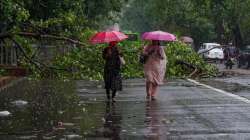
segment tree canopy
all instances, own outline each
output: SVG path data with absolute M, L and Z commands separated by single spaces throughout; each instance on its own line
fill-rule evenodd
M 121 19 L 120 24 L 122 25 L 123 29 L 142 32 L 150 30 L 155 30 L 159 29 L 164 30 L 175 33 L 178 35 L 188 35 L 193 37 L 197 42 L 197 43 L 214 41 L 225 44 L 231 42 L 240 47 L 245 44 L 250 43 L 250 40 L 248 39 L 250 28 L 250 23 L 249 25 L 250 17 L 250 0 L 187 0 L 133 0 L 127 7 Z
M 98 29 L 108 23 L 106 22 L 115 19 L 114 16 L 118 14 L 124 2 L 123 0 L 73 0 L 75 1 L 67 0 L 0 0 L 0 14 L 1 12 L 0 21 L 0 33 L 6 32 L 27 31 L 36 31 L 57 34 L 63 34 L 75 36 L 80 32 L 87 28 L 94 28 Z

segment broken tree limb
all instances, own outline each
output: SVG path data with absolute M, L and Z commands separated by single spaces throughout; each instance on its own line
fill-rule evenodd
M 194 76 L 198 71 L 197 67 L 191 74 L 190 73 L 188 77 L 194 77 Z
M 36 62 L 31 59 L 29 59 L 28 55 L 27 55 L 21 46 L 15 39 L 11 38 L 9 38 L 12 42 L 13 40 L 13 42 L 15 45 L 20 51 L 23 55 L 25 59 L 29 61 L 31 63 L 38 68 L 40 68 L 40 67 Z
M 64 69 L 51 66 L 47 66 L 47 65 L 41 62 L 37 61 L 36 60 L 31 58 L 27 55 L 23 49 L 23 47 L 21 47 L 21 46 L 15 39 L 11 38 L 9 39 L 13 41 L 13 42 L 23 55 L 25 59 L 29 61 L 29 62 L 35 66 L 40 69 L 43 67 L 50 69 L 58 70 L 69 71 L 68 69 Z
M 201 72 L 201 69 L 196 66 L 189 63 L 181 60 L 177 60 L 176 63 L 176 64 L 184 66 L 189 68 L 193 70 L 192 73 L 190 73 L 188 77 L 194 77 L 196 74 Z
M 183 65 L 187 67 L 192 69 L 196 69 L 196 66 L 193 65 L 187 62 L 181 60 L 177 60 L 176 63 L 176 64 Z
M 0 39 L 11 38 L 16 35 L 22 36 L 25 37 L 40 38 L 44 38 L 57 40 L 66 41 L 70 43 L 79 45 L 83 46 L 87 46 L 87 44 L 82 42 L 81 41 L 72 39 L 67 37 L 54 35 L 46 34 L 33 33 L 29 32 L 19 32 L 17 33 L 1 33 L 0 35 Z
M 45 34 L 41 34 L 26 32 L 21 32 L 19 33 L 18 34 L 18 35 L 27 37 L 42 38 L 48 38 L 58 40 L 65 41 L 69 42 L 73 44 L 77 44 L 79 45 L 86 46 L 87 44 L 80 41 L 69 38 L 68 37 L 60 36 Z

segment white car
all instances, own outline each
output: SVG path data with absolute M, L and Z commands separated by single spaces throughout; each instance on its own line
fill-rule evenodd
M 202 57 L 203 55 L 203 58 L 210 59 L 224 59 L 224 56 L 223 49 L 220 44 L 214 43 L 203 43 L 198 52 Z

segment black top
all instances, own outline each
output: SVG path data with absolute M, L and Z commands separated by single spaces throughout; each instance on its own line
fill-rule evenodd
M 104 77 L 105 87 L 107 89 L 118 90 L 122 90 L 122 85 L 121 70 L 121 64 L 119 56 L 123 56 L 122 55 L 119 50 L 116 46 L 112 47 L 108 47 L 103 50 L 103 59 L 105 59 L 104 73 Z

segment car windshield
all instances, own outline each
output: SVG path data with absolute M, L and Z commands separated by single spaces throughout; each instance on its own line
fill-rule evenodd
M 219 48 L 219 46 L 217 45 L 209 45 L 207 49 L 215 48 L 215 47 Z

